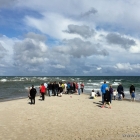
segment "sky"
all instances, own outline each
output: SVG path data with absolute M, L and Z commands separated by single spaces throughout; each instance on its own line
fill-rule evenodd
M 136 0 L 62 0 L 23 0 L 0 0 L 0 76 L 140 76 L 140 7 L 140 1 Z

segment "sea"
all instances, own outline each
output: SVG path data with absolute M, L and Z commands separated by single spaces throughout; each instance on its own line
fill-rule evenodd
M 39 92 L 39 87 L 41 83 L 47 83 L 56 81 L 59 82 L 83 82 L 85 86 L 84 89 L 84 93 L 86 94 L 90 94 L 93 89 L 94 89 L 96 93 L 97 91 L 101 92 L 100 89 L 105 79 L 108 86 L 111 85 L 112 85 L 113 89 L 115 89 L 116 90 L 120 82 L 124 88 L 125 97 L 129 99 L 130 99 L 130 96 L 129 89 L 132 83 L 134 85 L 136 90 L 135 92 L 136 96 L 136 100 L 140 100 L 140 76 L 1 76 L 0 79 L 0 102 L 9 100 L 13 100 L 23 98 L 27 98 L 28 96 L 28 88 L 32 86 L 30 85 L 34 85 L 37 90 L 38 94 Z

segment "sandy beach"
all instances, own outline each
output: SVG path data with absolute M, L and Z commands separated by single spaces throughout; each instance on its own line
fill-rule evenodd
M 120 101 L 112 101 L 112 109 L 106 108 L 101 108 L 101 97 L 94 99 L 89 99 L 89 95 L 84 94 L 78 95 L 71 94 L 73 95 L 63 95 L 63 97 L 59 97 L 55 96 L 50 97 L 46 96 L 45 101 L 41 101 L 39 96 L 36 97 L 36 105 L 29 105 L 30 100 L 26 99 L 22 99 L 3 102 L 0 102 L 0 140 L 100 140 L 102 139 L 107 140 L 111 140 L 136 139 L 134 140 L 140 139 L 140 123 L 139 119 L 140 113 L 140 102 Z

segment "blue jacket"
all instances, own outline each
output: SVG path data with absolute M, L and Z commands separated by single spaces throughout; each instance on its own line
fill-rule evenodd
M 105 83 L 101 86 L 101 90 L 102 94 L 105 94 L 106 90 L 106 86 L 107 87 L 109 86 Z

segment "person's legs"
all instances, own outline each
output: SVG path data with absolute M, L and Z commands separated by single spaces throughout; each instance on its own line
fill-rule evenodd
M 110 104 L 112 101 L 112 94 L 110 94 Z
M 102 92 L 102 102 L 104 105 L 104 94 Z
M 122 99 L 121 98 L 121 94 L 119 92 L 118 94 L 118 100 Z
M 80 89 L 78 87 L 78 93 L 80 96 Z
M 30 97 L 31 101 L 31 104 L 33 104 L 33 99 L 34 98 Z
M 34 102 L 33 104 L 35 104 L 35 97 L 33 98 Z
M 110 102 L 108 102 L 109 108 L 111 108 L 111 106 Z
M 44 100 L 44 94 L 42 92 L 42 100 Z
M 52 90 L 49 90 L 49 96 L 52 96 Z

